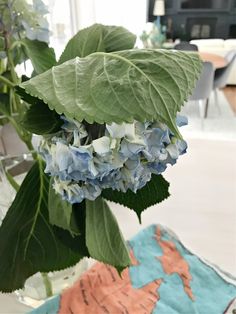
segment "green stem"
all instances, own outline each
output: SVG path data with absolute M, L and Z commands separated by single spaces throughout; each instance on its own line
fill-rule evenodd
M 16 85 L 15 84 L 11 82 L 11 81 L 4 77 L 5 76 L 0 75 L 0 81 L 7 85 L 8 86 L 12 88 Z
M 30 151 L 34 151 L 34 148 L 31 141 L 32 135 L 30 133 L 26 132 L 22 129 L 20 128 L 18 123 L 17 123 L 13 117 L 8 117 L 9 120 L 15 129 L 17 133 L 21 140 L 25 143 L 27 147 Z
M 6 52 L 8 60 L 8 63 L 11 75 L 12 81 L 16 84 L 20 83 L 17 81 L 19 81 L 17 75 L 15 71 L 15 67 L 12 56 L 9 50 L 7 48 Z
M 11 51 L 13 51 L 15 47 L 20 46 L 21 46 L 22 42 L 19 40 L 17 40 L 13 42 L 9 49 Z
M 8 62 L 8 69 L 10 70 L 12 82 L 1 76 L 0 75 L 0 79 L 4 80 L 5 84 L 10 84 L 11 87 L 13 87 L 19 83 L 19 79 L 15 70 L 14 59 L 13 61 L 12 52 L 14 47 L 9 47 L 9 34 L 5 32 L 5 41 L 6 51 Z M 14 118 L 14 117 L 10 116 L 8 118 L 11 123 L 12 124 L 21 140 L 25 143 L 27 147 L 32 154 L 32 156 L 36 161 L 37 157 L 37 153 L 34 152 L 34 148 L 31 141 L 32 139 L 32 134 L 24 130 Z M 12 90 L 13 91 L 11 99 L 11 103 L 13 108 L 13 104 L 15 109 L 19 114 L 21 118 L 23 113 L 22 108 L 22 104 L 20 99 L 18 95 Z
M 6 170 L 5 171 L 6 177 L 8 181 L 15 190 L 17 193 L 20 187 L 19 185 L 13 177 L 14 176 L 11 176 L 9 172 Z
M 52 284 L 47 273 L 41 273 L 41 275 L 43 279 L 43 281 L 45 288 L 47 298 L 51 297 L 53 295 Z
M 0 161 L 0 172 L 1 170 L 4 176 L 2 179 L 3 181 L 5 177 L 6 180 L 7 178 L 7 180 L 10 184 L 15 190 L 17 192 L 19 190 L 19 186 L 17 182 L 15 180 L 5 168 L 3 164 L 1 158 Z

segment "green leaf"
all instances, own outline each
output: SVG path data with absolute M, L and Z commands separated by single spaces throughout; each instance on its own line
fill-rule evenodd
M 27 55 L 31 61 L 35 71 L 38 74 L 42 73 L 53 67 L 57 62 L 56 63 L 55 53 L 53 48 L 49 48 L 47 44 L 44 42 L 39 41 L 35 40 L 34 41 L 27 39 L 25 39 L 21 41 L 21 42 L 25 49 L 25 51 Z
M 166 199 L 170 196 L 168 189 L 169 189 L 169 183 L 164 179 L 162 175 L 152 175 L 152 179 L 141 189 L 135 193 L 129 190 L 125 193 L 117 191 L 111 189 L 107 189 L 102 192 L 102 196 L 106 199 L 113 202 L 118 203 L 127 207 L 135 211 L 141 224 L 141 213 L 146 209 L 151 206 L 161 202 Z
M 72 38 L 71 38 L 66 47 L 60 58 L 59 63 L 60 64 L 76 57 L 85 57 L 95 52 L 108 52 L 124 50 L 133 48 L 136 38 L 136 36 L 124 28 L 115 26 L 106 26 L 99 24 L 95 24 L 91 26 L 80 31 Z
M 0 93 L 0 112 L 6 116 L 9 116 L 10 114 L 10 107 L 9 94 L 4 93 Z
M 21 99 L 29 104 L 33 104 L 32 105 L 36 104 L 39 100 L 37 97 L 34 97 L 25 92 L 25 90 L 19 86 L 15 86 L 14 91 L 15 89 L 15 92 L 19 95 Z M 26 79 L 25 81 L 24 79 L 24 82 L 29 80 L 30 79 Z M 22 76 L 22 79 L 26 77 L 24 76 Z
M 44 163 L 39 159 L 31 169 L 24 180 L 0 228 L 0 250 L 1 254 L 0 265 L 0 291 L 7 292 L 22 288 L 26 279 L 38 271 L 43 272 L 53 271 L 63 269 L 72 266 L 84 256 L 88 254 L 84 239 L 84 235 L 79 237 L 71 237 L 70 233 L 54 226 L 50 225 L 48 214 L 48 200 L 49 178 L 44 172 Z
M 42 101 L 39 100 L 36 104 L 30 107 L 26 112 L 22 121 L 21 122 L 22 126 L 27 130 L 32 133 L 40 135 L 52 134 L 60 130 L 63 123 L 63 122 L 60 118 L 60 117 L 54 110 L 50 110 L 46 104 Z
M 46 104 L 41 100 L 26 93 L 24 89 L 23 89 L 18 86 L 15 87 L 16 92 L 21 98 L 23 100 L 28 103 L 32 105 L 25 113 L 23 118 L 21 124 L 25 129 L 32 133 L 40 135 L 52 134 L 60 130 L 63 123 L 62 119 L 60 117 L 54 110 L 50 110 Z
M 130 32 L 126 29 L 122 27 L 114 26 L 103 26 L 104 30 L 104 40 L 105 52 L 112 52 L 131 49 L 135 47 L 134 46 L 136 41 L 136 36 L 132 33 Z
M 73 209 L 72 204 L 62 199 L 61 195 L 57 194 L 54 189 L 52 184 L 54 179 L 52 178 L 50 179 L 49 196 L 48 208 L 49 212 L 49 220 L 52 225 L 55 225 L 62 228 L 62 229 L 67 230 L 73 235 L 78 235 L 80 232 L 76 223 L 75 214 L 75 209 Z M 78 207 L 76 210 L 79 211 Z M 78 206 L 80 205 L 79 203 Z
M 84 57 L 92 53 L 99 51 L 105 51 L 104 43 L 103 38 L 103 29 L 102 25 L 98 24 L 96 24 L 88 28 L 86 28 L 78 32 L 75 36 L 70 39 L 58 62 L 60 64 L 65 62 L 76 57 Z
M 90 256 L 104 263 L 110 264 L 115 267 L 119 272 L 130 265 L 131 263 L 127 247 L 126 245 L 115 218 L 107 204 L 106 201 L 100 197 L 93 201 L 86 200 L 86 243 Z
M 20 85 L 28 93 L 41 99 L 60 114 L 64 114 L 70 118 L 74 118 L 79 121 L 85 120 L 89 123 L 131 122 L 135 119 L 139 121 L 154 121 L 158 120 L 166 124 L 176 135 L 180 136 L 175 121 L 176 115 L 192 91 L 200 73 L 202 63 L 196 53 L 161 50 L 146 50 L 130 50 L 113 53 L 95 53 L 84 58 L 76 58 L 66 62 Z

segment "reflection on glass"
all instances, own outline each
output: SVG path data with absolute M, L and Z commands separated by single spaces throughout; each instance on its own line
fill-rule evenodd
M 29 154 L 25 154 L 14 156 L 0 156 L 0 192 L 1 190 L 0 197 L 0 225 L 15 196 L 16 192 L 9 182 L 7 178 L 6 171 L 16 180 L 18 184 L 21 183 L 25 175 L 29 168 L 32 164 L 32 157 L 30 153 Z

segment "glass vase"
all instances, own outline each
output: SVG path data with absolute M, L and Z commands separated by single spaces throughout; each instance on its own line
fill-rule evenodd
M 50 272 L 46 274 L 42 273 L 37 273 L 26 280 L 24 288 L 17 291 L 16 292 L 18 299 L 23 304 L 36 308 L 42 304 L 50 298 L 61 293 L 65 289 L 73 285 L 79 278 L 88 268 L 88 259 L 84 258 L 74 266 L 63 270 L 54 272 Z M 50 292 L 48 295 L 48 290 Z
M 66 288 L 72 285 L 88 267 L 88 259 L 84 258 L 74 266 L 60 271 L 45 273 L 37 273 L 27 279 L 23 288 L 15 292 L 20 302 L 33 308 L 37 307 L 43 303 L 49 298 L 62 292 Z M 29 169 L 33 163 L 32 156 L 31 153 L 14 156 L 0 156 L 0 226 L 16 194 L 16 191 L 9 182 L 12 178 L 20 185 Z

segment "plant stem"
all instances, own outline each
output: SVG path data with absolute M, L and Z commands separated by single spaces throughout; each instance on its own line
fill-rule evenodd
M 15 68 L 13 60 L 11 54 L 9 50 L 7 50 L 6 53 L 7 53 L 8 63 L 11 75 L 12 81 L 16 84 L 20 83 L 19 82 L 19 80 L 15 71 Z
M 32 134 L 24 130 L 15 119 L 11 116 L 12 117 L 8 117 L 10 122 L 12 124 L 21 140 L 25 143 L 27 147 L 32 154 L 32 156 L 36 161 L 37 157 L 37 153 L 34 152 L 34 148 L 31 141 L 32 137 Z M 6 50 L 7 57 L 8 61 L 8 67 L 10 71 L 11 75 L 11 80 L 12 78 L 13 83 L 9 81 L 12 85 L 13 86 L 18 84 L 19 82 L 16 71 L 15 72 L 15 67 L 11 52 L 13 51 L 9 48 L 9 41 L 8 34 L 5 34 Z M 21 117 L 23 113 L 21 107 L 22 109 L 22 104 L 18 95 L 13 92 L 12 99 L 12 103 L 17 111 L 18 111 Z
M 45 288 L 47 298 L 51 297 L 53 294 L 52 286 L 51 282 L 47 273 L 41 273 L 41 275 L 43 279 L 43 281 Z
M 15 190 L 17 193 L 20 187 L 19 185 L 10 173 L 6 170 L 5 171 L 6 177 L 8 181 Z
M 5 168 L 4 168 L 2 160 L 0 158 L 0 176 L 2 171 L 3 178 L 2 176 L 2 178 L 0 177 L 2 180 L 3 182 L 4 180 L 5 178 L 15 190 L 17 192 L 19 190 L 19 186 L 17 182 L 15 180 Z
M 11 88 L 15 86 L 15 84 L 11 82 L 11 81 L 4 77 L 5 76 L 0 75 L 0 81 L 7 85 L 7 86 L 11 87 Z

